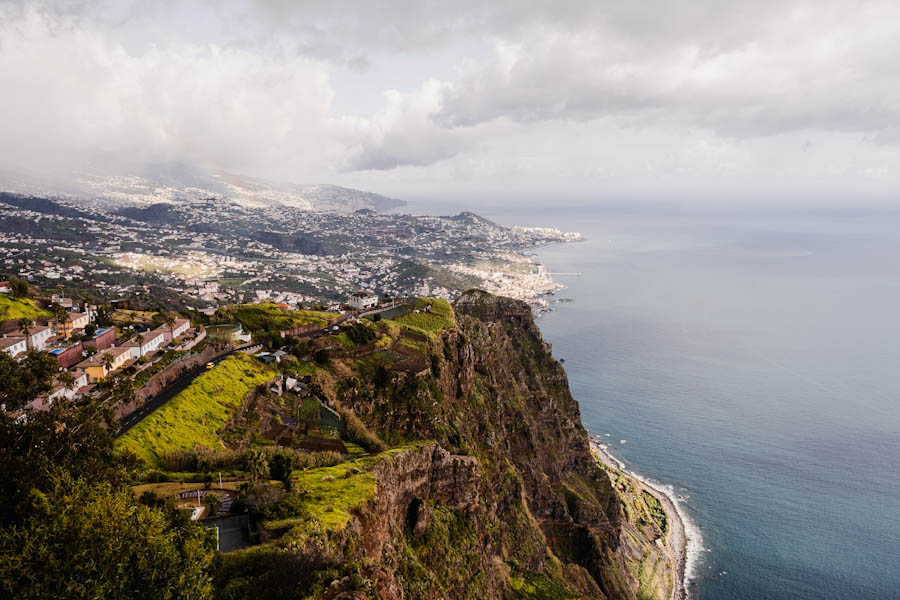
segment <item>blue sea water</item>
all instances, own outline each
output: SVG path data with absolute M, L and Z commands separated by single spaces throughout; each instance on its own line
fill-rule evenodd
M 657 216 L 556 210 L 495 212 L 487 215 L 506 224 L 552 226 L 584 233 L 583 243 L 549 246 L 536 253 L 553 272 L 582 274 L 555 277 L 569 287 L 557 295 L 573 299 L 537 321 L 556 358 L 563 359 L 588 431 L 605 437 L 615 454 L 637 472 L 674 487 L 702 534 L 704 550 L 694 574 L 694 594 L 701 599 L 900 599 L 900 218 L 896 215 Z

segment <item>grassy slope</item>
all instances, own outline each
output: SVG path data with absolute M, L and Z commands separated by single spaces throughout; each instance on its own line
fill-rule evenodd
M 11 298 L 8 294 L 0 294 L 0 320 L 14 320 L 12 319 L 47 317 L 51 316 L 50 312 L 36 306 L 32 300 L 24 298 L 20 299 Z
M 414 332 L 421 333 L 431 337 L 438 332 L 455 327 L 455 318 L 452 307 L 448 301 L 441 299 L 424 298 L 417 301 L 415 308 L 422 310 L 426 305 L 430 305 L 430 311 L 417 314 L 411 312 L 392 320 Z
M 288 329 L 309 324 L 325 326 L 328 320 L 337 317 L 337 313 L 307 310 L 301 310 L 295 311 L 283 308 L 273 303 L 262 303 L 258 304 L 244 304 L 226 307 L 219 310 L 216 316 L 216 322 L 236 321 L 241 323 L 246 330 L 253 331 L 275 331 Z
M 242 355 L 235 355 L 230 357 L 208 372 L 201 375 L 185 390 L 115 441 L 116 450 L 133 452 L 150 466 L 158 466 L 158 457 L 167 452 L 182 449 L 192 449 L 198 446 L 221 448 L 219 433 L 229 418 L 235 413 L 254 386 L 271 378 L 272 373 L 256 362 Z

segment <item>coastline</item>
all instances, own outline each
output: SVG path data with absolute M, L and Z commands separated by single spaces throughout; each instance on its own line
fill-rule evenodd
M 670 522 L 674 524 L 669 533 L 667 543 L 673 550 L 676 580 L 673 586 L 671 600 L 688 600 L 693 596 L 689 589 L 694 561 L 702 545 L 702 538 L 675 496 L 674 492 L 631 471 L 619 460 L 612 455 L 607 445 L 597 436 L 590 436 L 590 447 L 596 459 L 608 467 L 620 471 L 654 492 L 661 503 Z

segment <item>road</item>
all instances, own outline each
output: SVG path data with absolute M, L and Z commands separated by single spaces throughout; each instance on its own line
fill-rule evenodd
M 205 365 L 201 364 L 196 368 L 185 373 L 175 380 L 154 397 L 150 398 L 144 405 L 121 419 L 119 431 L 115 434 L 116 438 L 127 431 L 189 386 L 195 378 L 206 371 Z M 238 350 L 232 350 L 214 358 L 210 362 L 217 364 Z

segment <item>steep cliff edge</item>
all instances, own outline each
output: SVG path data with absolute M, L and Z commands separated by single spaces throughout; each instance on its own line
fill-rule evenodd
M 251 591 L 260 598 L 555 598 L 660 599 L 676 596 L 675 564 L 665 515 L 651 495 L 621 474 L 602 467 L 593 455 L 563 368 L 551 355 L 526 304 L 472 290 L 455 302 L 455 326 L 433 334 L 424 343 L 430 367 L 419 373 L 395 374 L 389 383 L 364 373 L 358 361 L 337 361 L 329 373 L 316 377 L 318 392 L 332 404 L 354 411 L 370 429 L 395 448 L 340 476 L 372 480 L 346 522 L 325 532 L 300 522 L 288 533 L 275 531 L 268 546 L 225 557 L 221 597 L 238 597 Z

